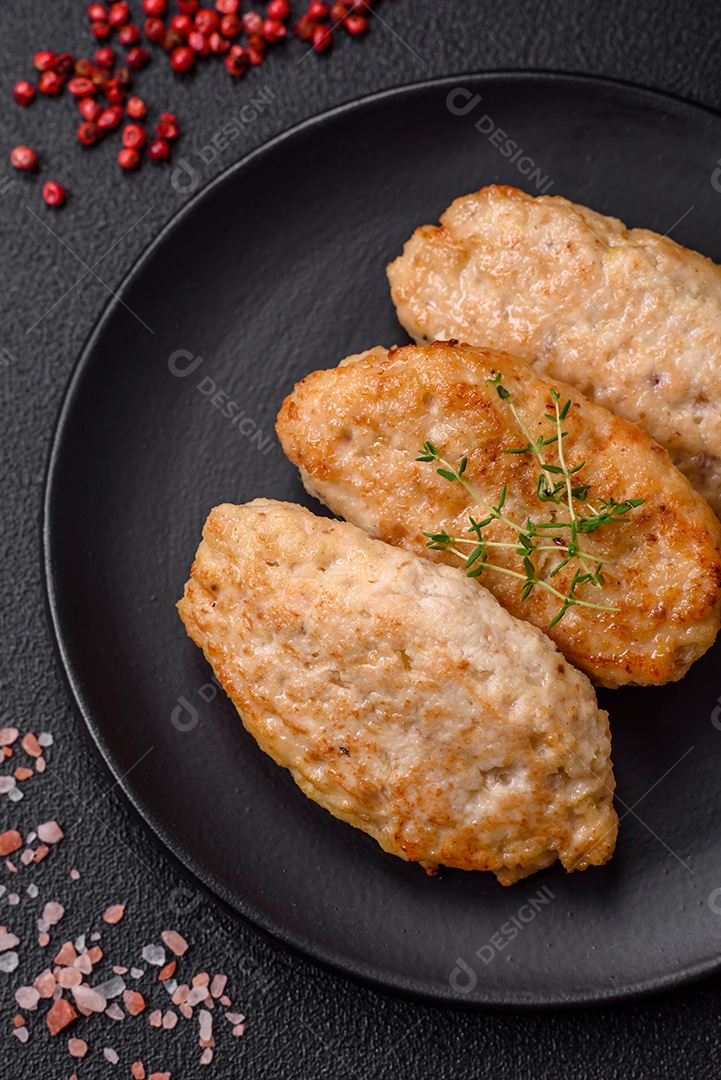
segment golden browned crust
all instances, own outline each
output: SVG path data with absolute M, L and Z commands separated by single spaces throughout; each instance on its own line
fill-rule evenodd
M 470 870 L 490 870 L 506 885 L 559 859 L 568 871 L 604 863 L 613 853 L 617 832 L 607 713 L 599 709 L 589 679 L 566 663 L 551 642 L 535 628 L 510 616 L 490 595 L 457 572 L 374 540 L 352 525 L 315 516 L 301 507 L 258 499 L 246 506 L 219 506 L 210 513 L 179 611 L 191 639 L 201 647 L 252 736 L 277 763 L 288 768 L 303 792 L 337 817 L 373 836 L 386 851 L 434 870 L 439 864 Z
M 608 561 L 602 590 L 584 585 L 580 598 L 622 609 L 618 614 L 573 607 L 549 633 L 566 657 L 602 685 L 657 684 L 679 679 L 715 640 L 721 616 L 721 526 L 706 503 L 648 434 L 587 400 L 571 386 L 537 378 L 527 364 L 508 355 L 455 343 L 437 342 L 427 346 L 373 351 L 335 369 L 315 372 L 298 384 L 281 408 L 276 428 L 285 452 L 300 469 L 306 486 L 336 512 L 376 536 L 432 559 L 460 565 L 453 554 L 429 551 L 423 531 L 463 534 L 474 504 L 462 487 L 439 478 L 433 465 L 414 461 L 426 439 L 432 441 L 452 464 L 468 455 L 467 479 L 490 505 L 496 502 L 504 483 L 508 485 L 506 508 L 514 521 L 547 519 L 548 508 L 535 497 L 539 469 L 532 455 L 506 455 L 500 451 L 524 442 L 508 409 L 485 380 L 499 371 L 531 433 L 550 433 L 546 413 L 552 384 L 574 403 L 564 424 L 566 453 L 572 463 L 589 462 L 579 477 L 591 483 L 591 497 L 646 500 L 625 519 L 582 539 L 588 552 Z M 538 588 L 522 603 L 517 581 L 490 570 L 481 580 L 510 612 L 544 629 L 558 610 L 558 600 Z M 508 540 L 514 536 L 503 524 L 493 523 L 488 538 Z M 567 590 L 573 570 L 571 565 L 553 580 L 562 593 Z M 503 552 L 493 559 L 517 568 L 517 556 Z

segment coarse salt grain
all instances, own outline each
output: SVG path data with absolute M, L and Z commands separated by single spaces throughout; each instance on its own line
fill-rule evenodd
M 171 1010 L 167 1010 L 163 1016 L 162 1021 L 162 1027 L 167 1030 L 172 1030 L 176 1025 L 178 1021 L 178 1017 L 176 1013 Z
M 50 943 L 50 938 L 48 933 L 44 931 L 41 931 L 38 936 L 38 945 L 42 948 L 46 947 Z
M 49 851 L 48 845 L 42 844 L 36 849 L 34 862 L 37 863 L 41 862 L 47 855 Z
M 16 989 L 15 994 L 15 999 L 20 1008 L 30 1011 L 36 1011 L 40 995 L 35 987 L 31 986 L 21 986 Z
M 77 1012 L 69 1002 L 63 998 L 59 998 L 54 1002 L 49 1011 L 46 1018 L 47 1027 L 51 1035 L 55 1035 L 66 1027 L 77 1018 Z
M 46 999 L 52 997 L 56 988 L 56 978 L 54 973 L 48 968 L 41 972 L 34 981 L 34 988 L 38 993 L 40 998 Z
M 51 733 L 45 732 L 41 732 L 38 736 L 37 740 L 39 745 L 44 748 L 47 748 L 53 745 L 54 739 Z
M 213 1052 L 212 1048 L 208 1047 L 203 1052 L 200 1058 L 200 1065 L 207 1065 L 211 1063 L 213 1059 Z
M 162 967 L 164 965 L 166 956 L 165 951 L 162 947 L 153 944 L 149 944 L 143 948 L 141 954 L 143 959 L 148 963 L 154 966 Z
M 17 728 L 13 727 L 8 727 L 0 729 L 0 747 L 4 747 L 10 745 L 17 739 L 19 732 Z
M 84 934 L 75 939 L 74 946 L 79 953 L 84 953 L 86 950 L 86 936 Z
M 232 1036 L 239 1037 L 243 1035 L 245 1031 L 245 1024 L 239 1024 L 232 1029 Z
M 71 1038 L 68 1041 L 68 1050 L 71 1056 L 77 1058 L 84 1058 L 88 1049 L 88 1045 L 83 1039 Z
M 237 1013 L 226 1012 L 225 1015 L 226 1018 L 231 1024 L 236 1025 L 241 1024 L 245 1020 L 245 1016 L 243 1014 Z
M 13 1018 L 13 1025 L 16 1027 L 25 1026 L 25 1020 L 23 1016 L 19 1014 L 15 1014 Z
M 122 975 L 126 974 L 129 970 L 127 968 L 122 966 L 114 965 L 112 969 L 115 974 Z
M 107 1002 L 101 994 L 87 986 L 81 984 L 71 988 L 75 1001 L 79 1008 L 90 1010 L 92 1012 L 103 1012 L 107 1006 Z
M 115 1021 L 121 1021 L 125 1019 L 125 1015 L 119 1005 L 114 1002 L 105 1010 L 105 1015 L 114 1020 Z
M 93 989 L 104 997 L 109 1000 L 122 994 L 126 987 L 124 980 L 119 976 L 116 975 L 96 986 Z
M 130 1015 L 135 1016 L 142 1012 L 146 1008 L 146 1004 L 143 995 L 137 991 L 126 989 L 123 994 L 123 1001 L 127 1010 Z
M 69 989 L 82 983 L 82 974 L 73 967 L 67 967 L 60 969 L 58 976 L 58 982 L 61 987 L 65 989 Z
M 0 856 L 4 857 L 11 854 L 22 846 L 22 838 L 17 830 L 8 830 L 0 835 Z
M 16 786 L 14 786 L 8 791 L 7 796 L 11 802 L 16 803 L 22 800 L 24 796 L 22 791 Z
M 19 894 L 12 892 L 7 895 L 7 901 L 9 905 L 16 906 L 19 904 L 20 900 Z
M 166 930 L 161 933 L 161 937 L 165 945 L 178 957 L 183 956 L 189 947 L 187 942 L 177 931 L 171 930 Z
M 117 1052 L 114 1049 L 106 1047 L 103 1051 L 103 1054 L 106 1060 L 112 1064 L 117 1064 L 119 1059 Z
M 207 1042 L 212 1036 L 212 1015 L 207 1009 L 201 1009 L 199 1013 L 199 1021 L 200 1039 Z
M 125 904 L 115 904 L 108 907 L 105 911 L 102 917 L 107 924 L 114 925 L 120 922 L 123 917 L 125 909 Z
M 33 860 L 34 856 L 34 851 L 29 848 L 22 852 L 21 861 L 22 865 L 26 866 L 30 864 Z
M 22 1043 L 27 1043 L 29 1036 L 28 1028 L 24 1026 L 13 1029 L 13 1035 Z
M 6 775 L 4 776 L 0 776 L 0 794 L 6 794 L 16 786 L 16 777 L 13 775 Z
M 77 952 L 72 942 L 66 941 L 61 947 L 55 957 L 55 963 L 61 966 L 67 966 L 73 964 L 77 957 Z
M 39 893 L 38 886 L 34 883 L 32 883 L 27 886 L 26 892 L 28 896 L 32 899 L 37 898 Z
M 193 1009 L 185 1003 L 183 1003 L 178 1006 L 180 1012 L 184 1018 L 188 1019 L 193 1016 Z
M 51 901 L 45 904 L 42 917 L 44 922 L 47 926 L 51 926 L 55 925 L 63 918 L 65 911 L 64 907 L 60 903 Z
M 20 943 L 20 939 L 12 933 L 5 931 L 0 931 L 0 953 L 12 948 Z
M 38 773 L 44 773 L 46 768 L 46 764 L 45 760 L 43 756 L 37 756 L 35 763 L 35 771 Z
M 216 974 L 211 981 L 210 988 L 211 995 L 214 999 L 218 999 L 224 992 L 227 982 L 227 976 L 220 974 Z
M 26 767 L 19 767 L 15 769 L 13 776 L 16 781 L 23 782 L 31 778 L 34 774 L 32 770 Z M 0 778 L 0 793 L 2 793 L 2 786 L 3 782 L 6 778 Z
M 52 820 L 38 826 L 37 831 L 39 839 L 45 843 L 53 844 L 58 842 L 63 838 L 64 834 L 62 830 L 56 821 Z
M 172 997 L 175 992 L 177 988 L 178 984 L 176 979 L 170 979 L 163 982 L 162 986 L 163 985 L 167 993 Z
M 131 1074 L 134 1080 L 145 1080 L 146 1075 L 144 1065 L 140 1060 L 131 1064 Z
M 22 748 L 29 756 L 36 757 L 41 756 L 42 750 L 35 735 L 31 733 L 28 733 L 22 738 L 21 743 Z
M 4 953 L 0 954 L 0 971 L 7 973 L 10 973 L 16 969 L 19 962 L 18 954 L 12 950 Z
M 178 963 L 174 960 L 164 966 L 159 973 L 157 980 L 163 982 L 171 978 L 174 974 Z
M 160 1027 L 162 1023 L 162 1014 L 160 1010 L 154 1010 L 149 1017 L 149 1022 L 151 1026 L 156 1027 Z
M 195 986 L 190 991 L 186 1002 L 188 1006 L 193 1007 L 204 1001 L 208 995 L 207 987 L 203 986 Z
M 192 986 L 208 986 L 209 982 L 209 977 L 207 973 L 203 972 L 195 974 L 192 979 Z
M 70 870 L 70 875 L 71 879 L 76 881 L 80 879 L 80 874 L 78 870 L 74 868 Z
M 136 980 L 140 979 L 145 974 L 144 969 L 140 969 L 135 967 L 131 967 L 130 972 L 131 977 Z
M 73 966 L 80 972 L 85 975 L 90 975 L 92 972 L 92 962 L 87 953 L 81 955 L 74 961 Z

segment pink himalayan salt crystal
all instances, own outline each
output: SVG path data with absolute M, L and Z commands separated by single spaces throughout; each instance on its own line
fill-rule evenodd
M 176 931 L 172 930 L 166 930 L 161 933 L 161 937 L 164 943 L 170 950 L 175 955 L 179 957 L 185 954 L 188 948 L 188 944 L 184 938 Z
M 34 857 L 34 853 L 33 849 L 28 849 L 24 850 L 20 858 L 22 865 L 27 866 L 33 861 Z
M 144 1064 L 140 1061 L 136 1061 L 131 1066 L 131 1074 L 134 1080 L 145 1080 L 146 1074 Z
M 51 747 L 54 743 L 54 739 L 51 733 L 45 732 L 41 732 L 38 736 L 38 743 L 41 747 L 46 748 Z
M 41 998 L 46 999 L 53 997 L 56 987 L 56 979 L 54 974 L 49 968 L 42 971 L 36 978 L 34 982 L 34 987 Z
M 60 966 L 67 966 L 73 964 L 77 958 L 77 952 L 73 943 L 67 940 L 61 947 L 55 957 L 55 963 Z
M 202 1009 L 199 1014 L 200 1039 L 203 1041 L 208 1041 L 212 1036 L 212 1017 L 209 1011 Z
M 227 982 L 227 976 L 220 974 L 216 974 L 211 981 L 210 988 L 211 995 L 214 999 L 218 999 L 224 992 Z
M 71 879 L 76 881 L 80 879 L 80 874 L 78 870 L 74 868 L 70 870 L 70 875 Z
M 120 922 L 124 915 L 125 908 L 125 904 L 114 904 L 107 908 L 102 917 L 107 924 L 114 925 Z
M 82 974 L 76 969 L 72 967 L 61 968 L 58 974 L 58 983 L 62 989 L 69 989 L 82 983 Z
M 15 935 L 3 929 L 0 933 L 0 952 L 3 952 L 19 944 L 19 938 Z
M 72 993 L 79 1008 L 87 1009 L 93 1012 L 103 1012 L 107 1006 L 107 1001 L 101 994 L 87 986 L 79 985 L 72 988 Z
M 23 1027 L 14 1028 L 12 1034 L 22 1043 L 26 1043 L 29 1037 L 29 1033 L 27 1027 L 23 1026 Z
M 232 1031 L 232 1035 L 236 1037 L 242 1036 L 245 1032 L 245 1024 L 240 1024 L 233 1027 Z
M 44 906 L 42 917 L 45 923 L 51 926 L 56 925 L 62 918 L 65 912 L 64 908 L 60 903 L 54 902 L 49 902 Z
M 73 962 L 73 967 L 85 975 L 91 975 L 93 966 L 92 961 L 88 954 L 84 953 Z
M 68 1050 L 71 1056 L 77 1058 L 84 1058 L 88 1049 L 88 1045 L 84 1040 L 76 1038 L 70 1038 L 68 1041 Z
M 207 987 L 201 986 L 191 988 L 187 1000 L 187 1004 L 191 1007 L 193 1007 L 204 1001 L 208 995 L 208 991 Z
M 51 820 L 38 826 L 37 833 L 40 840 L 44 843 L 48 843 L 53 844 L 58 842 L 63 838 L 64 834 L 61 828 L 55 820 Z
M 0 729 L 0 748 L 12 744 L 17 739 L 19 732 L 17 728 L 13 727 L 7 727 Z
M 39 947 L 44 948 L 49 944 L 50 940 L 49 934 L 44 931 L 39 933 L 38 938 L 38 943 Z
M 35 769 L 37 773 L 44 773 L 46 768 L 46 764 L 45 760 L 43 756 L 37 756 L 35 763 Z
M 40 995 L 35 987 L 29 986 L 19 986 L 15 992 L 15 999 L 20 1007 L 29 1011 L 36 1011 Z
M 209 1047 L 204 1049 L 203 1053 L 200 1058 L 200 1065 L 207 1065 L 211 1063 L 213 1059 L 213 1049 Z
M 244 1014 L 227 1012 L 225 1015 L 226 1019 L 231 1023 L 235 1025 L 241 1024 L 245 1019 Z
M 185 1003 L 181 1003 L 178 1007 L 180 1012 L 184 1018 L 188 1019 L 193 1016 L 193 1009 Z
M 151 1026 L 158 1028 L 162 1025 L 162 1014 L 160 1010 L 154 1010 L 149 1017 L 149 1022 Z
M 231 999 L 227 995 L 223 994 L 220 999 L 220 1002 L 224 1007 L 229 1008 L 231 1007 L 232 1003 Z
M 208 974 L 204 972 L 201 972 L 192 977 L 192 986 L 208 986 L 209 982 L 209 978 Z
M 113 1002 L 105 1011 L 105 1015 L 114 1020 L 115 1021 L 121 1021 L 125 1019 L 125 1015 L 121 1007 L 117 1003 Z
M 113 1064 L 117 1064 L 119 1059 L 117 1052 L 114 1049 L 106 1047 L 103 1051 L 103 1054 L 107 1061 Z
M 162 1023 L 162 1027 L 167 1030 L 172 1030 L 176 1025 L 178 1021 L 178 1017 L 176 1013 L 171 1010 L 167 1010 L 163 1016 Z
M 185 984 L 181 984 L 174 992 L 172 998 L 174 1004 L 178 1005 L 186 1001 L 189 993 L 189 987 Z

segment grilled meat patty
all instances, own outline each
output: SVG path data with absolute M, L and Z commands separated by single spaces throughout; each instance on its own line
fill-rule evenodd
M 336 816 L 369 834 L 387 851 L 432 871 L 440 864 L 470 870 L 490 870 L 506 885 L 560 859 L 567 871 L 604 863 L 613 853 L 617 830 L 607 714 L 598 708 L 590 681 L 566 662 L 549 639 L 529 624 L 516 619 L 461 573 L 373 539 L 351 524 L 320 518 L 298 506 L 260 499 L 243 506 L 221 505 L 210 513 L 179 611 L 189 635 L 202 650 L 253 738 L 277 763 L 287 768 L 304 793 Z
M 508 405 L 486 381 L 498 372 L 532 438 L 552 435 L 553 427 L 543 415 L 553 408 L 550 381 L 539 378 L 525 362 L 504 354 L 449 342 L 420 347 L 378 349 L 304 378 L 282 405 L 276 428 L 286 454 L 300 469 L 305 486 L 338 514 L 372 535 L 426 557 L 463 566 L 451 552 L 429 550 L 424 532 L 468 536 L 469 513 L 479 521 L 508 485 L 503 512 L 515 524 L 570 519 L 566 510 L 538 500 L 539 463 L 532 454 L 503 453 L 526 442 Z M 587 583 L 576 591 L 578 598 L 621 610 L 603 611 L 573 606 L 548 633 L 564 655 L 601 685 L 658 684 L 679 679 L 715 639 L 720 623 L 721 526 L 708 505 L 670 461 L 667 453 L 640 429 L 586 400 L 578 391 L 558 381 L 557 391 L 572 403 L 564 424 L 563 448 L 569 465 L 587 463 L 574 477 L 574 484 L 590 484 L 588 503 L 598 508 L 599 500 L 643 498 L 643 505 L 580 540 L 592 561 L 607 560 L 602 589 Z M 522 583 L 507 574 L 488 569 L 479 578 L 511 613 L 545 629 L 559 610 L 559 599 L 537 586 L 524 601 L 521 597 Z M 435 465 L 415 460 L 428 439 L 456 469 L 467 455 L 465 478 L 483 500 L 481 504 L 457 482 L 450 483 L 437 474 Z M 492 561 L 509 569 L 523 570 L 521 558 L 512 547 L 491 550 Z M 513 543 L 518 535 L 503 522 L 492 522 L 483 535 L 498 543 Z M 537 573 L 546 579 L 563 554 L 553 551 L 534 556 Z M 562 593 L 568 593 L 578 560 L 549 580 Z M 549 462 L 558 463 L 556 446 L 543 448 Z

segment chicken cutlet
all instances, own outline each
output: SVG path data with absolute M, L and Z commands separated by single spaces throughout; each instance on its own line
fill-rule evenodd
M 484 569 L 479 579 L 513 615 L 543 627 L 565 656 L 603 686 L 659 684 L 679 679 L 714 642 L 720 623 L 721 526 L 708 505 L 670 461 L 667 452 L 636 426 L 591 403 L 572 387 L 538 378 L 526 362 L 501 353 L 451 342 L 391 349 L 378 348 L 303 379 L 286 399 L 278 416 L 277 432 L 286 455 L 299 467 L 304 485 L 334 512 L 379 538 L 426 557 L 464 567 L 452 550 L 429 550 L 427 532 L 468 539 L 457 549 L 469 556 L 475 543 L 468 517 L 480 521 L 506 490 L 502 514 L 514 525 L 571 520 L 564 507 L 538 499 L 540 464 L 533 453 L 507 453 L 526 442 L 509 405 L 513 405 L 532 438 L 552 437 L 553 389 L 571 403 L 563 424 L 563 449 L 570 468 L 585 463 L 572 479 L 575 486 L 589 485 L 586 505 L 576 503 L 576 512 L 589 514 L 605 501 L 644 500 L 594 532 L 578 537 L 591 569 L 601 559 L 603 584 L 584 583 L 575 596 L 615 611 L 573 606 L 549 629 L 559 610 L 559 597 L 539 586 L 523 599 L 523 583 L 507 571 L 525 572 L 513 525 L 494 519 L 481 533 L 488 540 L 509 546 L 490 549 L 493 564 L 506 570 Z M 558 536 L 532 557 L 536 575 L 567 595 L 580 561 L 574 558 L 551 578 L 563 554 Z M 438 474 L 436 464 L 415 460 L 429 441 L 453 469 L 467 459 L 463 478 L 476 494 Z M 548 444 L 543 451 L 552 467 L 558 469 L 558 445 Z M 510 399 L 504 401 L 489 380 L 500 378 Z M 547 473 L 545 484 L 558 481 L 558 474 Z
M 628 230 L 623 223 L 557 196 L 533 197 L 515 188 L 495 185 L 455 200 L 440 218 L 441 225 L 418 228 L 387 272 L 399 320 L 416 342 L 454 338 L 476 345 L 506 350 L 530 362 L 538 375 L 571 383 L 593 401 L 648 431 L 721 516 L 721 268 L 705 257 L 651 231 L 637 228 Z
M 510 884 L 558 860 L 570 871 L 604 863 L 613 853 L 617 831 L 608 721 L 587 678 L 568 664 L 542 632 L 508 614 L 486 590 L 479 590 L 464 575 L 373 539 L 351 524 L 318 517 L 299 506 L 262 499 L 241 506 L 221 505 L 210 512 L 179 610 L 189 636 L 200 647 L 258 746 L 289 771 L 303 792 L 337 817 L 372 836 L 384 850 L 433 871 L 439 866 L 493 871 L 501 884 Z

